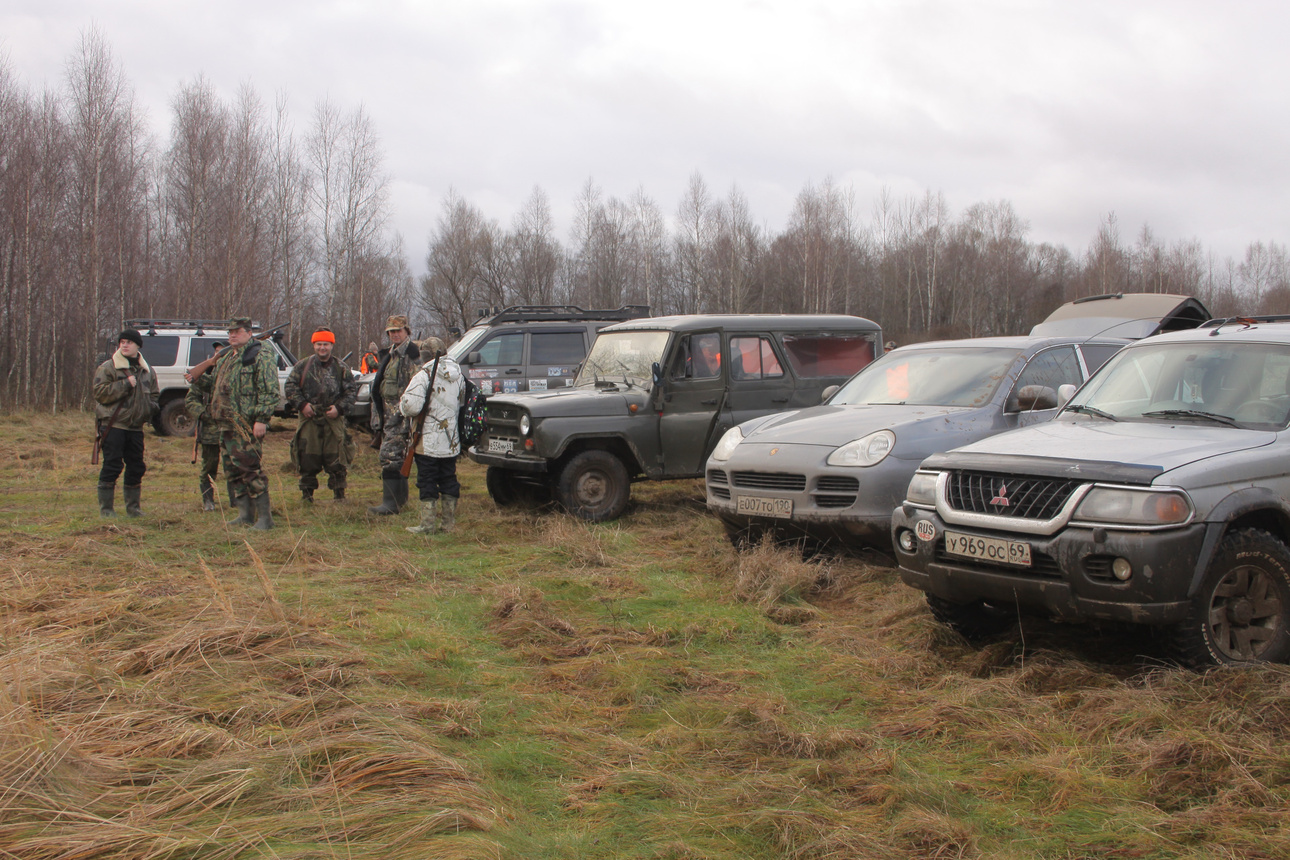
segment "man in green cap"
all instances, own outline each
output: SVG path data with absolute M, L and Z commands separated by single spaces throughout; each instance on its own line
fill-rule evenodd
M 220 429 L 209 417 L 209 408 L 213 392 L 214 372 L 206 372 L 194 377 L 186 371 L 185 378 L 190 384 L 185 400 L 185 409 L 197 424 L 198 443 L 200 447 L 200 461 L 199 484 L 204 511 L 214 511 L 217 507 L 215 501 L 215 480 L 218 470 L 222 452 Z M 226 480 L 230 505 L 235 507 L 235 497 L 232 490 L 231 480 Z M 217 342 L 212 345 L 213 357 L 217 357 L 224 344 Z
M 262 442 L 279 399 L 276 358 L 274 352 L 252 336 L 252 320 L 237 316 L 228 322 L 228 344 L 215 365 L 210 417 L 220 429 L 224 468 L 232 484 L 239 516 L 231 522 L 265 530 L 273 528 L 267 477 L 261 465 Z
M 386 332 L 391 345 L 382 358 L 372 384 L 372 428 L 382 432 L 379 460 L 382 473 L 383 499 L 381 505 L 368 507 L 368 514 L 379 515 L 397 514 L 408 501 L 408 478 L 402 476 L 401 469 L 410 440 L 410 426 L 408 420 L 401 414 L 399 406 L 402 395 L 412 377 L 420 368 L 420 351 L 411 338 L 411 330 L 407 316 L 393 315 L 387 321 Z

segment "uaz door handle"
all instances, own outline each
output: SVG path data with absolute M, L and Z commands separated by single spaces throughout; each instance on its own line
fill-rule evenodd
M 523 373 L 523 370 L 514 368 L 510 368 L 505 371 L 507 375 L 518 375 Z
M 717 404 L 717 398 L 706 400 L 701 401 L 701 405 L 712 406 Z
M 784 403 L 788 402 L 789 398 L 787 397 L 783 397 L 781 398 L 772 398 L 772 403 Z

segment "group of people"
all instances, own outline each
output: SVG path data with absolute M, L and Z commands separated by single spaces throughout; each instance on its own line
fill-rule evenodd
M 460 487 L 456 474 L 456 460 L 461 451 L 456 420 L 463 395 L 463 373 L 437 336 L 413 342 L 407 317 L 395 315 L 387 320 L 388 349 L 380 351 L 372 387 L 372 428 L 379 443 L 383 499 L 367 511 L 373 515 L 394 515 L 407 506 L 409 491 L 405 462 L 409 453 L 416 466 L 421 520 L 407 531 L 427 535 L 454 530 Z M 251 319 L 239 317 L 229 320 L 227 344 L 217 344 L 216 354 L 187 373 L 190 388 L 184 404 L 197 423 L 196 433 L 201 452 L 199 483 L 204 511 L 215 511 L 215 478 L 222 461 L 230 504 L 239 512 L 231 522 L 263 530 L 273 528 L 267 477 L 262 464 L 262 443 L 279 400 L 276 355 L 254 336 Z M 311 335 L 313 354 L 294 365 L 283 388 L 289 406 L 300 418 L 291 446 L 291 459 L 298 472 L 302 503 L 311 504 L 323 470 L 335 501 L 345 502 L 348 468 L 357 452 L 344 418 L 357 397 L 357 380 L 346 363 L 334 355 L 335 334 L 322 326 Z M 115 486 L 124 471 L 123 496 L 128 516 L 141 516 L 141 483 L 146 470 L 143 427 L 156 413 L 159 390 L 155 373 L 141 354 L 142 334 L 128 327 L 119 334 L 116 352 L 96 370 L 93 387 L 96 404 L 96 447 L 103 453 L 97 495 L 102 517 L 115 516 Z

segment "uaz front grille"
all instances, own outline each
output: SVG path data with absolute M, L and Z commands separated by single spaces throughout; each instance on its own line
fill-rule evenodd
M 950 473 L 947 488 L 947 502 L 953 510 L 1021 519 L 1048 520 L 1058 513 L 1079 485 L 1077 481 L 1065 479 L 955 471 Z

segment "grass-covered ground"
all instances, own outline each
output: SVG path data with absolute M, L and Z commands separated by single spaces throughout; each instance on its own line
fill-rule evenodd
M 632 510 L 618 523 L 590 526 L 556 513 L 493 508 L 480 469 L 465 461 L 458 533 L 428 541 L 404 532 L 416 514 L 372 520 L 364 509 L 380 497 L 374 454 L 363 446 L 346 503 L 302 507 L 285 464 L 291 424 L 276 421 L 267 448 L 278 529 L 265 534 L 224 526 L 221 515 L 201 513 L 189 440 L 149 437 L 143 519 L 99 519 L 87 415 L 0 417 L 0 858 L 921 858 L 1290 858 L 1290 673 L 1283 667 L 1196 675 L 1167 665 L 1149 633 L 1034 624 L 978 651 L 937 625 L 891 569 L 844 557 L 810 561 L 772 547 L 736 555 L 703 507 L 700 482 L 636 486 Z

